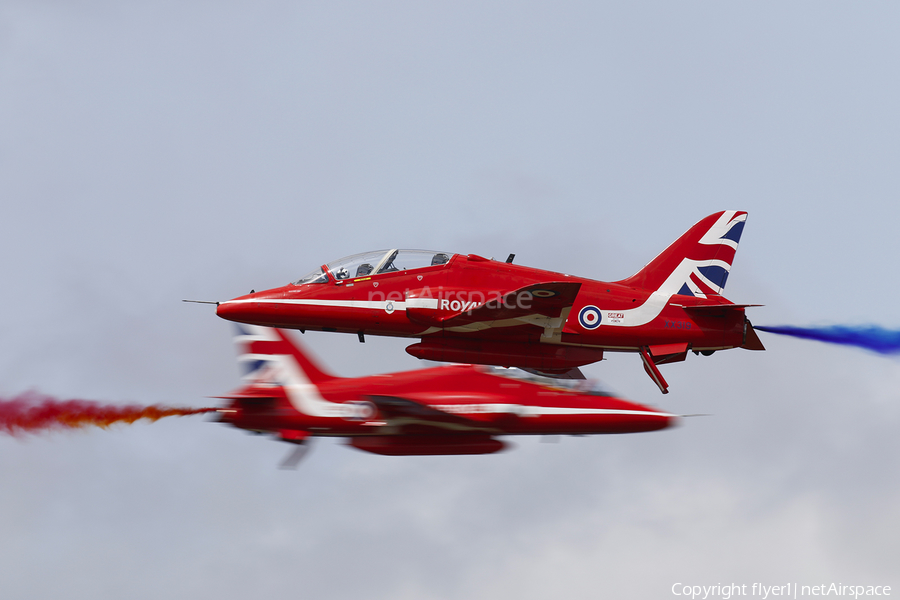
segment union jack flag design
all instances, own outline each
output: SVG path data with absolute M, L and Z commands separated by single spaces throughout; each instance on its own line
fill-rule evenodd
M 705 298 L 723 292 L 748 214 L 742 211 L 723 211 L 701 220 L 634 276 L 619 283 L 652 290 L 667 296 L 679 294 Z
M 302 374 L 302 379 L 314 384 L 334 378 L 316 364 L 311 357 L 301 351 L 298 344 L 285 338 L 283 333 L 277 329 L 245 324 L 236 324 L 236 332 L 234 338 L 238 353 L 238 362 L 241 368 L 244 381 L 257 383 L 268 380 L 272 383 L 283 385 L 289 382 L 282 380 L 284 376 L 283 361 L 291 361 L 299 369 L 298 374 Z
M 721 294 L 727 280 L 748 213 L 741 211 L 725 211 L 708 216 L 696 224 L 632 277 L 616 282 L 629 287 L 653 291 L 644 303 L 632 309 L 615 309 L 616 319 L 606 319 L 605 315 L 613 314 L 607 309 L 597 309 L 603 318 L 601 325 L 616 327 L 636 327 L 648 323 L 657 317 L 672 297 L 678 294 L 704 298 Z
M 691 271 L 676 293 L 704 298 L 713 295 L 720 295 L 725 286 L 747 216 L 747 212 L 727 211 L 707 230 L 684 260 L 692 265 Z

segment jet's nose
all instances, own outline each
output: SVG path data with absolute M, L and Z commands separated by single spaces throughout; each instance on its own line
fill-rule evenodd
M 250 295 L 239 297 L 231 300 L 220 302 L 216 309 L 216 315 L 224 319 L 242 323 L 264 325 L 270 325 L 271 321 L 270 317 L 271 309 L 270 303 L 264 298 L 259 297 L 261 294 L 250 294 Z
M 678 416 L 673 414 L 667 414 L 658 418 L 659 429 L 663 429 L 680 425 L 680 420 Z
M 651 408 L 643 407 L 644 414 L 636 415 L 633 424 L 636 428 L 636 431 L 654 431 L 669 428 L 679 425 L 679 418 L 677 415 L 661 411 Z
M 224 319 L 239 322 L 247 322 L 246 319 L 248 311 L 247 303 L 239 299 L 218 302 L 216 310 L 216 315 Z
M 255 292 L 219 303 L 215 314 L 224 319 L 242 323 L 274 327 L 292 327 L 292 317 L 286 312 L 285 293 L 283 288 L 274 288 L 274 289 Z

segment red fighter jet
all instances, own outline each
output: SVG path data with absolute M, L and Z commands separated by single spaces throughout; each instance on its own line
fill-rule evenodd
M 583 377 L 577 367 L 601 360 L 605 351 L 634 352 L 641 356 L 645 369 L 664 394 L 668 386 L 657 365 L 685 360 L 688 351 L 709 355 L 716 351 L 738 347 L 754 350 L 765 350 L 745 315 L 746 304 L 735 304 L 721 296 L 748 213 L 728 210 L 702 219 L 631 278 L 609 283 L 512 264 L 513 254 L 505 262 L 447 252 L 394 249 L 358 254 L 326 264 L 292 284 L 217 303 L 217 315 L 232 321 L 285 328 L 356 333 L 363 342 L 365 334 L 421 338 L 406 351 L 421 359 L 522 368 L 555 377 Z
M 232 400 L 228 406 L 218 410 L 219 420 L 246 430 L 277 435 L 279 439 L 299 445 L 282 466 L 295 466 L 307 449 L 306 442 L 312 436 L 347 436 L 352 447 L 383 455 L 438 455 L 495 453 L 505 447 L 498 435 L 595 434 L 628 433 L 658 430 L 674 425 L 676 416 L 620 399 L 584 380 L 546 378 L 515 369 L 470 365 L 450 365 L 413 371 L 356 378 L 339 378 L 327 374 L 281 330 L 252 326 L 239 326 L 236 342 L 239 349 L 239 360 L 245 367 L 245 385 L 223 398 Z

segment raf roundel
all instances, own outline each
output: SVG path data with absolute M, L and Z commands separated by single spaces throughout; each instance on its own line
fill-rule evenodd
M 579 322 L 582 327 L 589 330 L 596 329 L 601 323 L 601 313 L 597 307 L 589 305 L 581 309 L 578 316 Z

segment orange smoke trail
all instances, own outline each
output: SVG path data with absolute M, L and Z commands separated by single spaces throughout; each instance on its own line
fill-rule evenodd
M 141 419 L 156 421 L 162 418 L 172 416 L 183 416 L 213 412 L 216 408 L 188 408 L 153 405 L 148 406 L 103 404 L 85 400 L 59 400 L 33 392 L 29 392 L 8 400 L 0 399 L 0 432 L 15 436 L 22 433 L 59 429 L 70 429 L 91 426 L 106 428 L 116 423 L 125 423 L 130 424 Z

